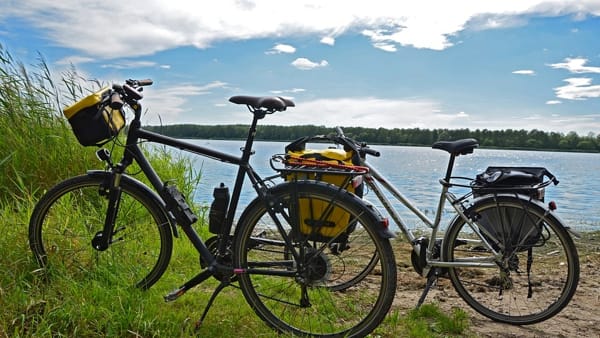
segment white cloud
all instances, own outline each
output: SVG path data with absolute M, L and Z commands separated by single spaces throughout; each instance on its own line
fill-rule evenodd
M 343 98 L 330 98 L 302 101 L 295 100 L 296 106 L 283 112 L 270 115 L 264 123 L 276 125 L 323 125 L 329 127 L 340 126 L 356 126 L 372 128 L 387 128 L 460 129 L 460 128 L 497 130 L 508 129 L 543 130 L 567 133 L 574 130 L 581 135 L 600 130 L 600 114 L 575 115 L 567 114 L 549 114 L 544 111 L 532 114 L 508 113 L 501 107 L 485 112 L 479 111 L 472 113 L 458 110 L 451 112 L 445 111 L 441 102 L 424 98 L 386 99 L 374 97 L 359 97 Z M 183 118 L 185 112 L 180 104 L 175 108 L 166 100 L 161 102 L 162 106 L 150 105 L 151 113 L 161 113 L 162 123 L 181 123 L 216 124 L 233 124 L 248 120 L 247 112 L 226 102 L 220 102 L 213 104 L 216 108 L 225 109 L 226 113 L 218 114 L 190 114 Z M 145 123 L 159 124 L 154 114 L 149 114 L 156 120 L 144 119 Z M 165 115 L 162 111 L 170 111 L 170 115 Z M 181 97 L 186 100 L 191 97 Z
M 72 64 L 75 65 L 87 63 L 95 61 L 95 59 L 90 57 L 80 56 L 70 56 L 57 61 L 56 64 L 59 65 L 68 65 Z
M 290 89 L 280 90 L 275 90 L 269 91 L 272 93 L 278 95 L 286 93 L 299 93 L 307 91 L 305 90 L 307 89 L 299 88 L 294 88 Z
M 345 126 L 359 126 L 371 128 L 421 128 L 434 129 L 439 128 L 458 129 L 466 126 L 470 129 L 492 129 L 496 130 L 507 129 L 533 129 L 563 132 L 575 131 L 584 136 L 587 132 L 600 130 L 600 114 L 593 115 L 551 115 L 544 112 L 526 115 L 512 114 L 491 111 L 487 112 L 468 113 L 464 111 L 452 112 L 445 112 L 441 103 L 434 100 L 418 98 L 394 99 L 384 99 L 373 97 L 355 97 L 351 98 L 329 98 L 310 101 L 296 102 L 297 106 L 289 109 L 284 113 L 271 115 L 266 123 L 280 125 L 303 125 L 314 124 L 332 127 L 340 125 Z
M 563 116 L 554 116 L 550 119 L 544 118 L 540 120 L 541 126 L 538 126 L 537 129 L 550 130 L 566 133 L 574 131 L 581 135 L 586 135 L 590 132 L 597 133 L 600 128 L 600 115 L 596 114 L 596 115 Z M 527 129 L 533 129 L 537 127 L 532 126 Z
M 290 45 L 284 44 L 276 44 L 273 48 L 266 52 L 266 54 L 280 54 L 284 53 L 287 54 L 291 54 L 295 53 L 296 49 L 296 48 Z
M 545 104 L 551 105 L 555 105 L 560 104 L 563 102 L 559 100 L 549 100 L 545 102 L 547 103 Z
M 335 44 L 335 38 L 328 36 L 327 37 L 323 37 L 320 41 L 321 43 L 332 46 Z
M 157 62 L 138 60 L 140 61 L 130 61 L 124 60 L 126 61 L 121 61 L 119 62 L 101 65 L 102 68 L 126 69 L 136 68 L 159 67 L 161 66 L 156 63 Z
M 566 133 L 574 131 L 581 135 L 585 135 L 591 131 L 597 132 L 600 128 L 600 115 L 574 115 L 566 114 L 563 116 L 554 114 L 540 113 L 527 115 L 492 114 L 489 116 L 483 115 L 471 116 L 469 122 L 469 129 L 487 129 L 500 130 L 513 129 L 518 130 L 522 129 L 529 130 L 533 129 L 558 132 Z M 451 126 L 447 128 L 460 128 L 460 126 Z
M 593 79 L 587 78 L 569 78 L 562 81 L 567 83 L 567 85 L 559 87 L 554 88 L 557 97 L 559 98 L 573 100 L 583 100 L 589 98 L 595 98 L 600 97 L 600 85 L 591 85 Z
M 520 26 L 526 24 L 526 20 L 523 16 L 517 15 L 506 14 L 502 13 L 503 14 L 483 14 L 472 18 L 469 24 L 475 30 L 497 29 L 500 28 Z
M 129 0 L 125 2 L 118 0 L 91 1 L 71 0 L 0 1 L 0 21 L 15 16 L 28 21 L 46 34 L 48 39 L 60 46 L 71 48 L 84 54 L 100 58 L 113 58 L 145 55 L 182 46 L 209 47 L 217 42 L 227 40 L 244 40 L 256 38 L 310 35 L 327 36 L 320 42 L 328 44 L 334 42 L 334 38 L 347 32 L 366 31 L 374 47 L 392 51 L 392 45 L 441 50 L 454 45 L 452 38 L 466 29 L 490 29 L 509 26 L 533 16 L 560 16 L 569 15 L 580 18 L 589 15 L 600 15 L 600 6 L 597 1 L 553 1 L 549 0 L 485 1 L 460 0 L 450 1 L 422 0 L 418 2 L 379 0 L 364 1 L 322 0 L 305 0 L 291 1 L 269 0 L 254 1 L 226 0 L 216 2 L 179 0 L 161 1 Z
M 144 106 L 150 108 L 150 113 L 148 117 L 144 119 L 144 123 L 149 124 L 168 123 L 173 123 L 178 121 L 178 116 L 187 110 L 188 102 L 191 98 L 201 95 L 206 95 L 211 93 L 217 89 L 227 88 L 228 84 L 220 81 L 214 81 L 204 85 L 185 84 L 173 86 L 168 86 L 163 88 L 158 85 L 145 88 L 144 93 Z
M 314 62 L 306 58 L 298 58 L 291 63 L 294 67 L 295 67 L 302 70 L 309 70 L 322 67 L 326 67 L 329 63 L 325 60 L 323 60 L 319 62 Z
M 513 74 L 524 75 L 535 75 L 535 72 L 532 70 L 517 70 L 512 72 Z
M 396 46 L 392 44 L 384 43 L 378 43 L 380 42 L 372 44 L 374 47 L 388 52 L 396 52 L 397 50 Z
M 434 120 L 436 124 L 441 120 L 450 121 L 465 117 L 458 114 L 445 114 L 439 113 L 439 104 L 433 101 L 413 99 L 399 100 L 390 100 L 371 97 L 358 97 L 356 98 L 337 98 L 319 99 L 311 101 L 304 101 L 296 107 L 288 109 L 284 114 L 275 114 L 269 117 L 268 123 L 280 125 L 298 125 L 315 124 L 329 126 L 343 125 L 348 126 L 359 126 L 377 128 L 384 126 L 386 128 L 404 128 L 429 126 Z
M 595 67 L 585 66 L 588 60 L 584 58 L 566 58 L 563 63 L 550 64 L 550 67 L 557 69 L 565 69 L 572 73 L 580 74 L 583 73 L 600 73 L 600 67 Z

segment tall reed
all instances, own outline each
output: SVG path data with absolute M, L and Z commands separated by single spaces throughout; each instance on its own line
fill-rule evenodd
M 68 93 L 73 96 L 84 94 L 84 89 L 76 84 L 77 75 L 74 69 L 63 77 L 61 85 L 57 85 L 44 59 L 39 55 L 39 62 L 31 71 L 21 62 L 14 60 L 10 53 L 0 45 L 0 136 L 0 200 L 4 201 L 38 193 L 51 186 L 59 180 L 77 172 L 82 173 L 94 158 L 94 154 L 79 145 L 71 131 L 67 121 L 61 114 L 61 96 L 64 91 L 60 87 L 69 89 Z
M 82 78 L 74 67 L 64 72 L 57 81 L 43 57 L 39 55 L 37 64 L 33 66 L 33 70 L 29 69 L 21 62 L 15 60 L 7 50 L 0 45 L 0 136 L 0 201 L 22 198 L 30 195 L 37 196 L 59 181 L 68 177 L 84 173 L 87 169 L 103 167 L 94 156 L 94 149 L 82 147 L 77 141 L 71 130 L 68 122 L 62 114 L 62 109 L 105 85 L 101 81 Z M 168 171 L 166 178 L 175 180 L 189 197 L 200 175 L 190 175 L 191 163 L 189 159 L 182 157 L 174 157 L 171 153 L 160 150 L 154 152 L 152 156 L 161 168 Z

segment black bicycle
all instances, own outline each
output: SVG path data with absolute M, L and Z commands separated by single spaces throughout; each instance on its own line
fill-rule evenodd
M 124 148 L 122 158 L 116 163 L 107 148 L 100 148 L 96 154 L 106 165 L 106 170 L 90 170 L 86 174 L 65 180 L 48 191 L 37 204 L 32 214 L 29 227 L 30 246 L 43 271 L 80 278 L 93 272 L 117 277 L 142 289 L 150 288 L 163 275 L 171 259 L 172 239 L 181 229 L 200 254 L 199 273 L 165 297 L 165 301 L 173 301 L 196 285 L 212 277 L 221 281 L 202 313 L 202 321 L 216 296 L 227 285 L 238 284 L 250 306 L 263 321 L 276 330 L 302 336 L 365 336 L 380 324 L 391 307 L 396 287 L 396 266 L 386 222 L 373 208 L 366 207 L 359 198 L 338 186 L 296 177 L 283 182 L 274 182 L 281 174 L 262 179 L 249 163 L 258 121 L 267 115 L 294 106 L 292 101 L 279 97 L 234 96 L 228 101 L 247 106 L 253 117 L 240 157 L 154 133 L 141 127 L 143 87 L 152 84 L 152 80 L 128 80 L 122 85 L 113 85 L 78 102 L 64 111 L 81 145 L 101 145 L 107 143 Z M 204 242 L 192 225 L 199 219 L 175 184 L 160 178 L 147 159 L 142 142 L 166 145 L 239 167 L 231 195 L 225 185 L 215 188 L 215 199 L 210 210 L 209 229 L 215 236 Z M 256 192 L 256 198 L 247 205 L 236 223 L 235 218 L 243 183 L 246 176 Z M 344 283 L 344 278 L 354 278 L 353 270 L 366 270 L 362 264 L 372 264 L 371 260 L 352 259 L 361 252 L 375 253 L 379 258 L 368 274 L 351 283 Z M 123 112 L 129 106 L 134 114 L 125 139 L 117 137 L 125 122 Z M 137 264 L 128 264 L 126 257 L 136 257 Z M 345 174 L 360 175 L 365 173 L 358 169 Z M 132 176 L 135 175 L 149 181 L 149 186 Z

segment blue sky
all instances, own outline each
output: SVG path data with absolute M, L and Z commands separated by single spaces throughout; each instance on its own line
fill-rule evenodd
M 156 83 L 145 91 L 146 124 L 164 123 L 229 124 L 251 122 L 247 110 L 226 101 L 233 95 L 278 95 L 292 98 L 298 106 L 267 117 L 263 124 L 296 125 L 304 124 L 402 128 L 534 129 L 566 133 L 572 131 L 585 135 L 600 132 L 600 0 L 560 1 L 511 0 L 497 1 L 405 1 L 373 0 L 367 1 L 283 0 L 190 1 L 180 0 L 158 1 L 0 0 L 0 43 L 17 59 L 27 64 L 35 64 L 40 53 L 57 77 L 73 64 L 83 77 L 110 83 L 130 78 L 152 78 Z

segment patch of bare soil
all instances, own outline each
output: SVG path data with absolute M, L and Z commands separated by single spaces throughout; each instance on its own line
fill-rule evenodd
M 434 303 L 449 314 L 454 307 L 459 307 L 468 313 L 471 322 L 470 330 L 473 335 L 480 337 L 600 337 L 600 233 L 586 235 L 583 239 L 576 240 L 580 261 L 580 279 L 576 293 L 569 304 L 558 314 L 552 318 L 537 324 L 522 326 L 516 326 L 495 322 L 479 314 L 471 309 L 469 305 L 462 300 L 454 289 L 449 279 L 441 278 L 428 294 L 425 303 Z M 395 300 L 393 306 L 401 312 L 408 311 L 415 307 L 425 285 L 426 280 L 415 272 L 410 262 L 410 248 L 399 240 L 392 243 L 396 249 L 396 258 L 398 266 L 398 286 Z

